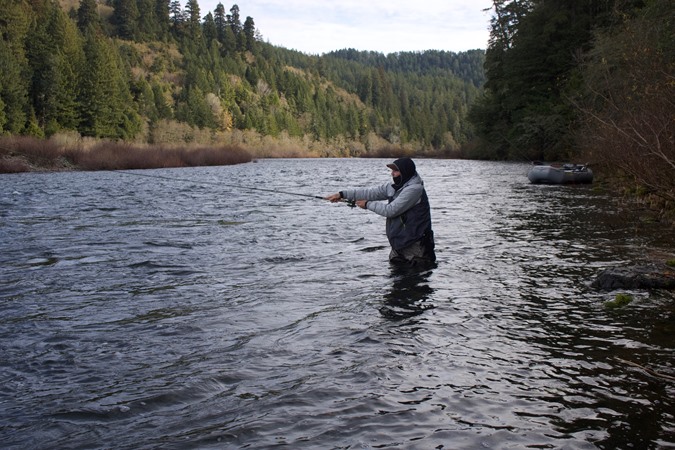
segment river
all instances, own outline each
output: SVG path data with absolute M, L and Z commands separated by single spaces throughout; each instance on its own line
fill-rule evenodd
M 636 300 L 618 310 L 604 307 L 617 293 L 595 291 L 589 284 L 603 268 L 673 255 L 675 232 L 633 213 L 595 186 L 535 186 L 528 183 L 525 164 L 445 160 L 416 160 L 431 202 L 438 266 L 415 274 L 390 268 L 383 218 L 369 212 L 311 197 L 349 188 L 386 182 L 391 176 L 382 159 L 263 160 L 235 166 L 117 172 L 0 174 L 0 447 L 7 449 L 86 448 L 144 449 L 337 448 L 465 449 L 548 448 L 675 448 L 675 384 L 628 363 L 634 363 L 660 373 L 675 375 L 675 296 L 665 291 L 628 291 Z

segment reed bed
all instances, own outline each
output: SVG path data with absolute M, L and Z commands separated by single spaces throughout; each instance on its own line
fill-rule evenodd
M 45 140 L 23 136 L 0 138 L 0 173 L 11 173 L 33 171 L 82 170 L 119 170 L 227 165 L 249 162 L 253 159 L 248 151 L 237 145 L 188 146 L 151 145 L 138 145 L 130 143 L 102 141 L 89 145 L 78 144 L 74 145 L 62 145 L 56 140 Z

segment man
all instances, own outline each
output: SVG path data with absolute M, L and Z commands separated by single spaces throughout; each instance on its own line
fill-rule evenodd
M 369 210 L 387 218 L 386 223 L 386 233 L 392 249 L 389 258 L 392 263 L 414 264 L 427 264 L 435 262 L 434 241 L 431 223 L 430 206 L 422 179 L 417 173 L 415 164 L 409 157 L 396 159 L 393 163 L 387 165 L 392 171 L 393 184 L 388 182 L 382 185 L 369 188 L 345 190 L 325 197 L 326 201 L 337 202 L 343 199 L 354 201 L 361 208 Z M 385 203 L 378 200 L 386 200 L 389 202 Z

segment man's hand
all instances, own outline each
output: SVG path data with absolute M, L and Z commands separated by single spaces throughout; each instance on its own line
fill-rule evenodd
M 342 198 L 340 194 L 341 193 L 337 193 L 324 197 L 324 199 L 329 201 L 332 203 L 339 202 Z

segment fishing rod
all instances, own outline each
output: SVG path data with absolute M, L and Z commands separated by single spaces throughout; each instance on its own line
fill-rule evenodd
M 235 185 L 217 182 L 201 181 L 197 181 L 186 179 L 166 177 L 159 175 L 154 175 L 132 172 L 124 170 L 118 170 L 114 172 L 123 173 L 128 175 L 145 177 L 150 178 L 163 179 L 171 181 L 177 181 L 201 184 L 205 184 L 228 187 L 245 190 L 268 192 L 273 193 L 297 196 L 308 198 L 312 198 L 324 200 L 322 196 L 285 191 L 274 189 L 259 188 L 247 186 Z M 340 200 L 352 208 L 356 206 L 356 202 L 352 200 L 342 199 Z

